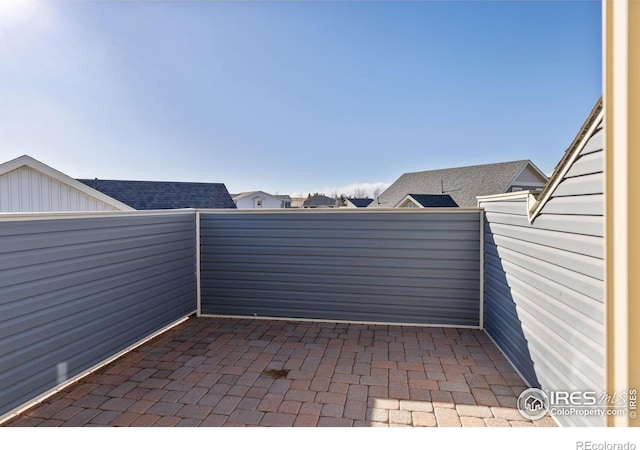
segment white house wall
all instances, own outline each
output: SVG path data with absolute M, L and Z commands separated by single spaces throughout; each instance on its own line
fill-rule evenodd
M 261 209 L 266 209 L 281 208 L 281 200 L 273 197 L 263 195 L 258 195 L 244 197 L 239 199 L 235 202 L 238 209 L 255 209 L 255 200 L 259 198 L 263 198 L 263 205 Z
M 541 177 L 539 173 L 529 166 L 527 166 L 518 177 L 517 176 L 512 185 L 517 186 L 526 186 L 535 185 L 541 187 L 547 182 Z
M 116 208 L 86 194 L 41 172 L 30 167 L 26 166 L 0 176 L 0 212 L 62 212 L 85 211 L 116 211 Z

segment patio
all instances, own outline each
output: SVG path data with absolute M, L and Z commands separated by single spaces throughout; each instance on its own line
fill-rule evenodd
M 207 318 L 190 318 L 10 420 L 3 426 L 222 426 L 331 427 L 412 426 L 417 427 L 556 426 L 548 416 L 536 421 L 525 421 L 516 408 L 516 399 L 526 385 L 484 331 L 473 329 L 285 321 Z

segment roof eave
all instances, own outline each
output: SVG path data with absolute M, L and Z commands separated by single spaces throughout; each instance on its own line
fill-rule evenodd
M 104 203 L 117 209 L 125 211 L 135 209 L 124 203 L 95 189 L 27 155 L 23 155 L 0 165 L 0 175 L 14 171 L 26 166 L 42 173 L 85 194 L 95 198 Z
M 535 198 L 528 210 L 528 214 L 529 222 L 532 223 L 539 214 L 544 206 L 550 199 L 560 183 L 564 178 L 586 144 L 603 120 L 604 114 L 602 96 L 596 104 L 557 166 L 544 188 Z

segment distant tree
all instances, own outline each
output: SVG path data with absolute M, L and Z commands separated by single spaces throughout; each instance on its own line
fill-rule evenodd
M 354 198 L 368 198 L 368 193 L 365 189 L 361 188 L 358 188 L 354 190 Z
M 373 196 L 374 199 L 377 199 L 380 195 L 381 191 L 380 193 L 380 188 L 376 188 L 374 191 Z

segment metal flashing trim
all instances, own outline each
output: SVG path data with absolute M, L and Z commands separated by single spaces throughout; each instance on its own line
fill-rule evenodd
M 480 326 L 472 325 L 438 324 L 405 323 L 399 322 L 387 322 L 363 321 L 320 319 L 285 317 L 255 316 L 227 315 L 203 314 L 199 317 L 230 319 L 257 320 L 289 321 L 298 322 L 325 323 L 342 323 L 360 325 L 404 326 L 417 327 L 446 328 L 459 328 L 466 329 L 481 330 Z

